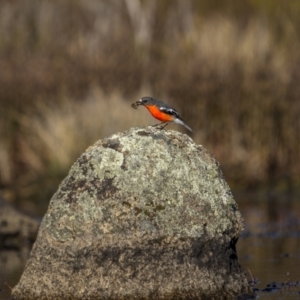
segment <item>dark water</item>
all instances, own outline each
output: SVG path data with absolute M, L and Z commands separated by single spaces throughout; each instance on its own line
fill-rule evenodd
M 254 287 L 258 289 L 257 296 L 260 299 L 300 299 L 300 196 L 290 197 L 283 196 L 273 197 L 245 197 L 242 195 L 236 195 L 236 199 L 239 204 L 239 207 L 245 220 L 246 228 L 237 244 L 237 250 L 240 263 L 245 270 L 249 279 L 254 279 L 259 282 Z M 29 249 L 25 248 L 22 252 L 12 251 L 0 251 L 0 299 L 10 299 L 10 288 L 17 284 L 23 270 L 29 254 Z
M 246 227 L 237 245 L 237 249 L 239 261 L 245 270 L 250 279 L 256 279 L 260 282 L 254 286 L 258 289 L 257 296 L 260 299 L 300 299 L 300 195 L 286 196 L 288 195 L 270 195 L 267 197 L 262 197 L 257 195 L 250 197 L 243 197 L 242 203 L 238 200 L 242 196 L 236 196 L 237 201 L 241 212 L 245 220 Z
M 25 247 L 22 251 L 18 251 L 10 250 L 0 251 L 0 290 L 1 288 L 0 295 L 0 299 L 2 300 L 10 299 L 11 292 L 11 288 L 16 285 L 24 269 L 27 260 L 29 256 L 29 248 Z

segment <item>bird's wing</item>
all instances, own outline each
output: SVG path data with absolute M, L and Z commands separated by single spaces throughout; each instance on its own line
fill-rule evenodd
M 163 106 L 159 107 L 159 109 L 160 111 L 165 113 L 176 117 L 177 118 L 181 118 L 179 114 L 175 109 L 168 107 L 161 107 Z

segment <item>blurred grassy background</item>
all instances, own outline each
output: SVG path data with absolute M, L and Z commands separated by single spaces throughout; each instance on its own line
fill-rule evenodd
M 219 161 L 229 183 L 236 189 L 253 189 L 269 185 L 280 190 L 298 188 L 300 184 L 300 170 L 298 163 L 300 156 L 300 42 L 300 2 L 293 0 L 198 1 L 194 0 L 179 1 L 137 0 L 39 0 L 1 0 L 0 5 L 0 187 L 3 196 L 28 211 L 44 213 L 50 198 L 74 161 L 87 147 L 99 139 L 134 126 L 143 126 L 154 122 L 145 110 L 132 110 L 130 104 L 145 95 L 151 95 L 172 104 L 195 131 L 192 138 L 210 150 Z M 169 128 L 185 130 L 173 124 Z

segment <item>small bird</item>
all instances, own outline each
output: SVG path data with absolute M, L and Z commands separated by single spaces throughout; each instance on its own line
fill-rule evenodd
M 184 126 L 189 130 L 192 132 L 194 131 L 185 123 L 176 110 L 167 104 L 159 100 L 155 99 L 151 97 L 142 97 L 140 100 L 132 104 L 131 107 L 135 109 L 140 105 L 142 105 L 146 107 L 153 117 L 161 121 L 163 123 L 156 124 L 152 126 L 154 126 L 165 125 L 160 128 L 161 129 L 162 129 L 166 127 L 170 122 L 173 122 Z

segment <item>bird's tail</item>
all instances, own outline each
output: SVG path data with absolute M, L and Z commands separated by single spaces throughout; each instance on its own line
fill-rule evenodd
M 182 119 L 176 118 L 174 121 L 175 123 L 185 126 L 189 131 L 193 132 L 193 131 Z

